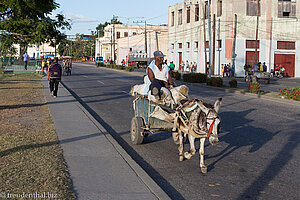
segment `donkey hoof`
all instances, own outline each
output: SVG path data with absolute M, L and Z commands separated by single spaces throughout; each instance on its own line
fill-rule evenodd
M 185 151 L 184 156 L 186 159 L 190 159 L 192 157 L 190 153 L 186 152 Z
M 183 156 L 179 156 L 179 161 L 183 161 Z
M 203 174 L 207 173 L 207 168 L 208 167 L 204 166 L 202 168 L 201 166 L 201 171 Z

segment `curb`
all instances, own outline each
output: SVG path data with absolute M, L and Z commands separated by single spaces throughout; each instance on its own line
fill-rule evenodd
M 113 145 L 116 150 L 126 162 L 133 170 L 136 174 L 148 188 L 158 199 L 170 199 L 170 198 L 158 185 L 129 155 L 119 144 L 105 128 L 87 111 L 84 107 L 70 92 L 65 86 L 62 81 L 61 87 L 69 93 L 72 97 L 77 102 L 79 107 L 84 113 L 93 123 L 106 137 L 109 142 Z

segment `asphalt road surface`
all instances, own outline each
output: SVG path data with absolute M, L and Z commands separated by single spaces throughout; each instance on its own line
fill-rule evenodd
M 72 76 L 63 76 L 63 83 L 69 90 L 107 130 L 123 147 L 132 157 L 158 184 L 172 199 L 271 199 L 300 199 L 300 149 L 299 145 L 300 137 L 300 107 L 252 97 L 238 94 L 228 93 L 195 85 L 188 85 L 190 89 L 190 97 L 196 97 L 212 103 L 219 97 L 223 97 L 223 103 L 220 110 L 220 114 L 222 121 L 222 131 L 219 137 L 220 143 L 216 146 L 212 146 L 206 141 L 205 154 L 205 160 L 208 171 L 206 175 L 201 174 L 199 166 L 199 157 L 198 153 L 189 160 L 179 161 L 178 150 L 172 139 L 171 133 L 163 132 L 152 134 L 144 140 L 143 145 L 132 145 L 130 141 L 130 123 L 133 116 L 132 102 L 133 98 L 128 93 L 133 85 L 142 83 L 144 79 L 133 74 L 102 68 L 96 68 L 88 64 L 74 63 Z M 185 146 L 186 151 L 189 147 L 188 142 Z M 199 149 L 199 140 L 195 146 Z

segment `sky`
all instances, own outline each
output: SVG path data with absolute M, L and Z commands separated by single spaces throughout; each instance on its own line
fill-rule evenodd
M 132 19 L 129 20 L 129 24 L 133 24 L 133 21 L 137 21 L 146 20 L 148 24 L 156 25 L 167 24 L 168 22 L 168 7 L 184 1 L 184 0 L 116 0 L 55 0 L 60 6 L 60 8 L 54 11 L 53 14 L 63 14 L 68 18 L 66 19 L 71 19 L 72 30 L 62 31 L 69 35 L 74 35 L 77 33 L 84 34 L 88 34 L 92 32 L 90 31 L 95 31 L 98 24 L 103 23 L 112 19 L 113 15 L 120 17 L 118 20 L 127 25 L 128 21 L 127 17 Z

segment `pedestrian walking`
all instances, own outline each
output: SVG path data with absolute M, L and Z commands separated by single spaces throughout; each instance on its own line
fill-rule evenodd
M 24 61 L 24 69 L 27 70 L 27 68 L 29 56 L 26 51 L 23 55 Z
M 57 97 L 58 90 L 58 86 L 61 79 L 62 73 L 62 68 L 60 64 L 58 64 L 58 59 L 59 58 L 55 57 L 53 63 L 49 66 L 48 75 L 49 84 L 50 88 L 50 92 L 52 96 Z
M 173 61 L 171 61 L 169 67 L 172 72 L 175 68 L 175 63 L 174 65 Z

